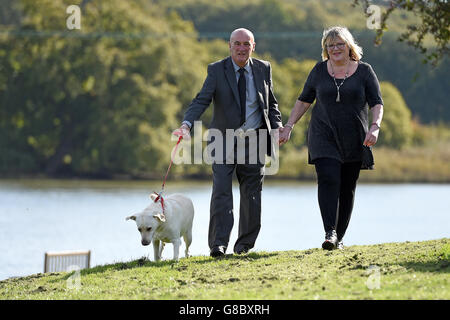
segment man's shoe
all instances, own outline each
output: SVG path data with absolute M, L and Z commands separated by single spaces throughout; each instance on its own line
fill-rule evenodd
M 337 249 L 342 250 L 344 249 L 344 245 L 342 240 L 338 241 L 337 245 Z
M 332 250 L 336 249 L 338 241 L 336 231 L 334 230 L 332 230 L 327 232 L 326 231 L 325 240 L 322 245 L 322 248 L 326 250 Z
M 216 246 L 218 247 L 213 247 L 210 252 L 210 256 L 213 257 L 219 257 L 224 256 L 226 251 L 226 247 L 222 246 Z
M 250 249 L 246 246 L 243 247 L 235 251 L 236 254 L 239 255 L 245 254 L 248 253 Z

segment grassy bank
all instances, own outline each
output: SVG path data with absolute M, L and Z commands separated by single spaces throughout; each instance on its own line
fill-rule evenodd
M 331 252 L 315 249 L 300 251 L 266 252 L 256 252 L 241 256 L 229 255 L 219 259 L 202 256 L 183 258 L 178 262 L 169 261 L 151 262 L 144 258 L 134 261 L 101 266 L 81 271 L 79 287 L 74 273 L 39 274 L 26 277 L 0 281 L 0 299 L 7 299 L 417 299 L 450 299 L 450 238 L 438 240 L 359 246 L 350 246 L 341 251 L 336 250 Z

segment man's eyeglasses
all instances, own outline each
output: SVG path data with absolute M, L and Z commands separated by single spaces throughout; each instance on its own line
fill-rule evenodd
M 326 45 L 327 49 L 331 50 L 331 49 L 335 48 L 339 49 L 343 49 L 345 47 L 345 43 L 338 43 L 336 44 Z

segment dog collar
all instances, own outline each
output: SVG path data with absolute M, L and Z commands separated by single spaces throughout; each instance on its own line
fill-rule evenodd
M 164 198 L 162 196 L 162 192 L 158 194 L 159 193 L 153 192 L 158 195 L 155 199 L 154 201 L 155 203 L 159 200 L 162 200 L 160 201 L 161 203 L 163 213 L 163 215 L 165 214 L 164 203 Z

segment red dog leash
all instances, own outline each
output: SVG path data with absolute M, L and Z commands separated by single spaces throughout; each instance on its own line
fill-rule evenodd
M 165 176 L 162 184 L 162 188 L 160 192 L 160 193 L 153 192 L 158 195 L 157 196 L 154 201 L 155 203 L 159 200 L 161 200 L 161 204 L 163 212 L 164 215 L 164 200 L 162 196 L 167 178 L 173 162 L 174 155 L 175 155 L 177 150 L 180 143 L 183 138 L 184 137 L 180 135 L 177 143 L 173 152 L 171 156 L 171 160 Z

